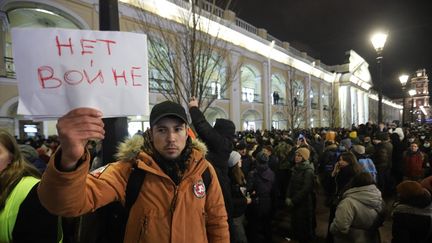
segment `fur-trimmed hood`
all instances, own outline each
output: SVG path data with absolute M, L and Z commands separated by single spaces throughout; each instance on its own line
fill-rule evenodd
M 148 130 L 142 135 L 135 135 L 127 139 L 119 145 L 117 149 L 116 158 L 121 161 L 129 161 L 134 160 L 141 151 L 142 151 L 151 156 L 154 154 L 154 149 L 150 139 L 150 131 Z M 191 147 L 199 151 L 203 154 L 203 157 L 205 157 L 207 152 L 207 147 L 203 142 L 198 139 L 192 139 Z

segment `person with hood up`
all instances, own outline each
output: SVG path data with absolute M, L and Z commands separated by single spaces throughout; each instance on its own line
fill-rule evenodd
M 428 243 L 432 242 L 432 214 L 431 193 L 419 183 L 415 181 L 406 180 L 402 182 L 396 187 L 398 195 L 392 214 L 393 223 L 392 224 L 392 243 Z
M 315 215 L 313 197 L 314 199 L 314 170 L 312 165 L 309 161 L 310 151 L 306 148 L 300 148 L 296 150 L 294 159 L 295 165 L 292 170 L 292 174 L 286 195 L 285 203 L 292 213 L 291 219 L 292 231 L 292 238 L 297 240 L 301 243 L 306 242 L 310 242 L 313 240 L 314 232 L 314 219 Z
M 146 172 L 138 197 L 130 209 L 124 236 L 124 242 L 188 242 L 192 243 L 215 242 L 229 243 L 229 235 L 226 212 L 222 193 L 214 167 L 205 159 L 206 147 L 196 139 L 192 140 L 187 134 L 188 126 L 185 109 L 180 105 L 171 101 L 165 101 L 154 106 L 150 114 L 150 129 L 143 134 L 135 136 L 120 145 L 117 156 L 120 161 L 106 165 L 88 174 L 90 155 L 85 146 L 89 139 L 104 139 L 105 132 L 101 111 L 90 108 L 78 108 L 72 110 L 58 120 L 57 127 L 59 136 L 60 146 L 56 153 L 52 156 L 38 188 L 38 195 L 44 207 L 54 214 L 69 217 L 76 217 L 92 211 L 117 200 L 125 205 L 126 187 L 132 171 L 141 170 Z M 207 189 L 202 176 L 206 170 L 210 175 L 211 181 Z
M 334 243 L 380 243 L 379 226 L 381 226 L 384 219 L 384 202 L 382 198 L 381 193 L 375 185 L 370 173 L 366 172 L 361 172 L 354 177 L 351 183 L 351 188 L 344 192 L 341 200 L 337 207 L 334 220 L 331 222 L 330 229 L 334 237 Z
M 231 185 L 228 173 L 229 168 L 228 165 L 228 160 L 230 155 L 233 150 L 233 142 L 235 135 L 235 125 L 231 120 L 223 119 L 217 119 L 213 127 L 210 124 L 206 119 L 204 115 L 199 108 L 198 100 L 194 97 L 192 97 L 188 105 L 192 123 L 199 138 L 204 142 L 208 149 L 206 159 L 212 164 L 216 171 L 222 191 L 227 212 L 230 231 L 232 237 L 233 231 L 232 213 L 233 209 L 231 191 Z
M 275 173 L 269 168 L 268 163 L 269 159 L 267 155 L 262 151 L 256 154 L 256 168 L 249 173 L 247 181 L 247 191 L 251 194 L 252 202 L 247 209 L 248 229 L 248 236 L 249 242 L 272 242 L 272 231 L 271 222 L 273 213 L 276 208 L 276 199 L 277 193 L 275 183 Z

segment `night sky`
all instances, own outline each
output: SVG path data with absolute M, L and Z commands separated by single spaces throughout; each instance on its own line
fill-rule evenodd
M 413 74 L 417 69 L 426 68 L 427 73 L 432 77 L 432 1 L 420 0 L 285 0 L 233 0 L 230 7 L 240 18 L 257 27 L 267 29 L 268 33 L 283 41 L 287 41 L 294 47 L 323 62 L 328 65 L 332 65 L 345 63 L 345 52 L 352 49 L 361 55 L 369 64 L 372 79 L 376 80 L 376 52 L 370 41 L 370 35 L 377 29 L 386 29 L 389 33 L 383 54 L 383 73 L 384 95 L 394 98 L 403 96 L 398 78 L 401 73 Z

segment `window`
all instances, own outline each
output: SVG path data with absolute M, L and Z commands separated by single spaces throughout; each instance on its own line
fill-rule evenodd
M 254 100 L 255 95 L 254 93 L 254 89 L 248 88 L 242 88 L 242 100 L 244 101 L 253 102 Z
M 213 95 L 217 95 L 217 99 L 221 99 L 221 84 L 218 82 L 211 82 L 211 94 Z

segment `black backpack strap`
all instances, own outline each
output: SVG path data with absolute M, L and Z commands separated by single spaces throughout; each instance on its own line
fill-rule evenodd
M 127 217 L 132 206 L 135 202 L 138 196 L 144 180 L 146 173 L 144 170 L 138 168 L 136 164 L 134 166 L 128 180 L 126 189 L 125 204 L 126 213 Z
M 207 167 L 204 172 L 203 172 L 201 176 L 203 180 L 204 186 L 205 184 L 206 192 L 208 189 L 212 179 L 211 176 L 210 172 L 208 167 Z

